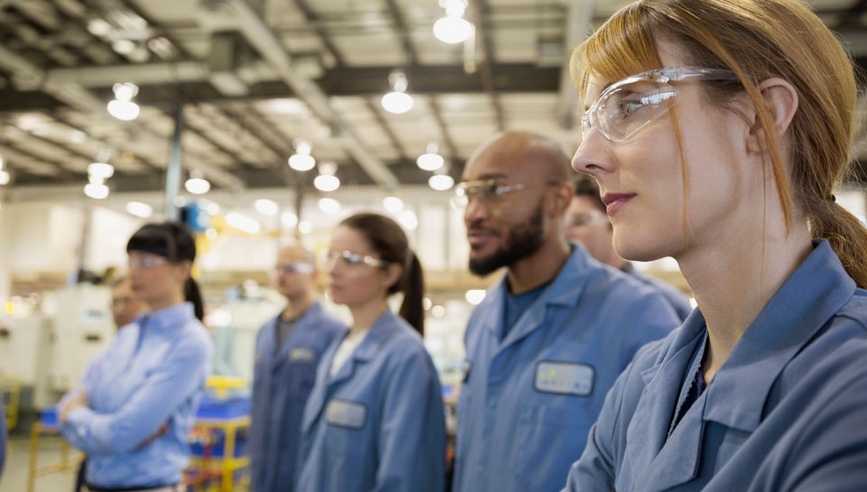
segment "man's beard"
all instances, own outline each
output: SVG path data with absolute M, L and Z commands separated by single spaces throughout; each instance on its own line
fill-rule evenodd
M 469 258 L 469 268 L 472 273 L 478 276 L 484 276 L 504 266 L 508 266 L 538 251 L 544 242 L 542 233 L 543 209 L 541 200 L 535 211 L 525 222 L 514 227 L 509 233 L 504 244 L 499 247 L 493 254 L 482 258 Z

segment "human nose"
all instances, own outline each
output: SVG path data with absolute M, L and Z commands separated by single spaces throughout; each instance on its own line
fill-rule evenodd
M 489 207 L 481 200 L 473 194 L 468 195 L 468 201 L 464 213 L 464 218 L 465 224 L 469 225 L 469 224 L 483 220 L 490 215 Z
M 583 139 L 572 160 L 572 167 L 575 171 L 596 177 L 600 174 L 613 171 L 616 166 L 615 160 L 607 147 L 608 140 L 596 129 L 592 128 Z

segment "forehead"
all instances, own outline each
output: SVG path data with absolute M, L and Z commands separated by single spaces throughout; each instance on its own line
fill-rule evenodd
M 376 254 L 371 248 L 367 239 L 363 233 L 354 228 L 342 225 L 337 228 L 332 236 L 330 247 L 331 251 L 342 251 L 347 250 L 356 253 L 371 255 Z
M 112 293 L 115 297 L 123 295 L 131 295 L 132 293 L 131 287 L 131 283 L 129 279 L 125 279 L 119 283 L 114 286 L 112 290 Z
M 528 143 L 518 139 L 502 139 L 494 142 L 481 149 L 471 157 L 464 170 L 463 181 L 471 181 L 485 179 L 499 179 L 508 180 L 512 178 L 522 178 L 532 173 L 534 166 L 530 165 L 530 156 L 527 150 Z
M 285 248 L 280 250 L 278 254 L 278 261 L 283 262 L 304 262 L 309 260 L 309 254 L 305 250 L 298 248 Z

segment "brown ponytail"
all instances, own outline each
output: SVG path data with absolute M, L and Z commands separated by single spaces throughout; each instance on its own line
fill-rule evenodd
M 822 238 L 828 241 L 849 275 L 853 278 L 858 286 L 862 288 L 867 288 L 867 230 L 856 217 L 834 201 L 828 199 L 821 203 L 812 202 L 808 204 L 806 212 L 810 220 L 811 232 L 814 238 Z

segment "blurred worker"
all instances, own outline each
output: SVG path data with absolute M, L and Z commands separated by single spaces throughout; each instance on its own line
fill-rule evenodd
M 481 147 L 469 160 L 455 195 L 455 204 L 466 207 L 464 216 L 470 248 L 469 269 L 476 275 L 487 275 L 504 266 L 507 273 L 472 313 L 465 335 L 466 353 L 463 383 L 457 408 L 458 425 L 454 485 L 455 492 L 559 491 L 570 465 L 584 448 L 588 431 L 597 417 L 607 391 L 641 345 L 667 335 L 680 321 L 659 292 L 632 278 L 594 261 L 580 245 L 570 245 L 564 233 L 563 219 L 574 193 L 570 179 L 569 159 L 555 143 L 540 136 L 523 133 L 507 133 L 496 136 Z
M 193 425 L 199 398 L 209 371 L 213 351 L 209 335 L 201 322 L 203 308 L 198 286 L 189 274 L 196 254 L 194 239 L 182 225 L 176 223 L 146 224 L 130 238 L 127 247 L 129 258 L 129 276 L 134 294 L 151 308 L 151 312 L 120 331 L 106 352 L 112 356 L 103 357 L 88 372 L 81 387 L 68 392 L 59 405 L 62 435 L 73 445 L 88 455 L 84 490 L 97 491 L 137 490 L 182 491 L 183 472 L 189 461 L 187 436 Z
M 115 326 L 118 330 L 132 323 L 138 316 L 142 314 L 148 309 L 145 303 L 136 297 L 132 289 L 132 284 L 129 277 L 122 277 L 112 282 L 112 295 L 111 302 L 112 314 Z
M 334 302 L 348 306 L 352 314 L 352 327 L 344 337 L 339 337 L 327 350 L 319 367 L 316 384 L 307 403 L 304 415 L 297 488 L 297 492 L 442 492 L 445 484 L 445 433 L 444 410 L 438 374 L 422 342 L 423 326 L 423 275 L 420 263 L 408 244 L 406 234 L 392 219 L 376 214 L 357 214 L 344 220 L 335 231 L 330 244 L 328 267 L 331 295 Z M 404 294 L 399 318 L 387 306 L 388 297 L 399 292 Z
M 111 307 L 113 320 L 117 330 L 129 325 L 139 316 L 143 314 L 147 311 L 147 305 L 134 295 L 129 277 L 120 277 L 112 282 L 112 288 Z M 85 459 L 80 465 L 76 478 L 76 482 L 74 492 L 80 490 L 85 483 L 86 465 L 87 463 Z M 85 378 L 87 378 L 93 368 L 99 366 L 101 358 L 106 356 L 106 352 L 102 352 L 89 362 L 87 369 L 85 371 Z
M 288 303 L 283 312 L 260 329 L 257 337 L 249 440 L 252 492 L 292 492 L 304 405 L 315 382 L 317 366 L 323 353 L 336 337 L 345 334 L 347 328 L 337 320 L 326 314 L 316 299 L 316 284 L 317 274 L 314 254 L 298 246 L 288 246 L 279 251 L 275 270 L 277 287 Z
M 5 461 L 6 441 L 6 435 L 7 429 L 6 420 L 3 408 L 2 400 L 0 400 L 0 477 L 2 477 L 2 473 L 4 466 Z
M 591 255 L 597 260 L 632 276 L 660 292 L 671 305 L 682 322 L 691 313 L 692 309 L 685 294 L 665 281 L 644 275 L 637 271 L 632 264 L 619 256 L 613 248 L 613 228 L 606 212 L 606 206 L 600 196 L 598 186 L 591 176 L 581 175 L 576 181 L 576 194 L 567 210 L 566 225 L 566 234 L 572 239 L 581 242 Z

